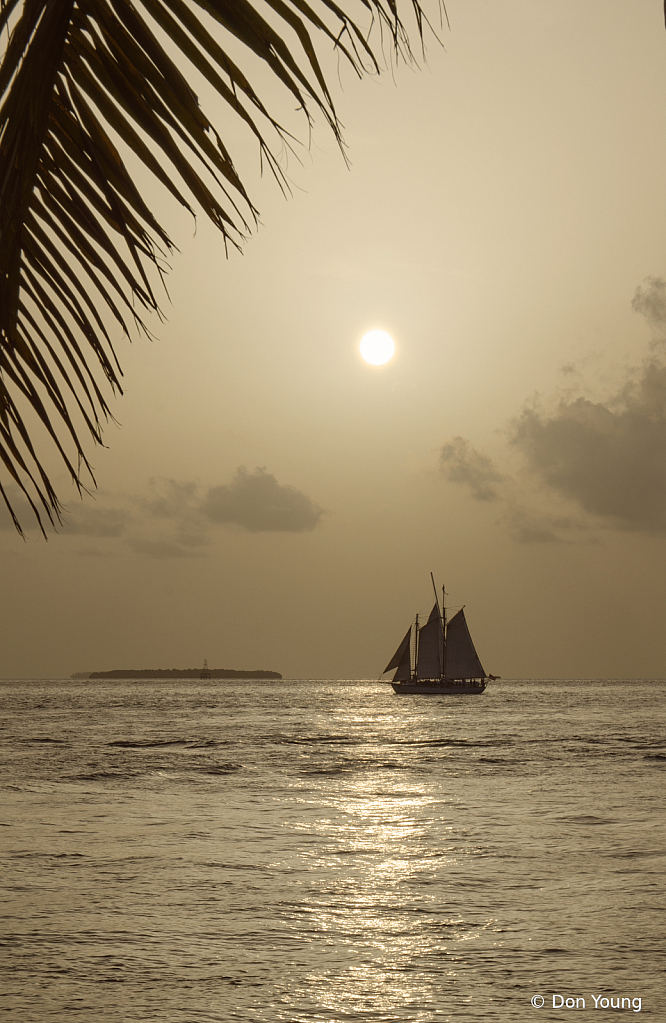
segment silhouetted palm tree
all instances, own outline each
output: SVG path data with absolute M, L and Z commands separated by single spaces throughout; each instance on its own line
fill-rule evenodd
M 159 311 L 148 269 L 162 277 L 173 242 L 148 207 L 118 149 L 125 146 L 189 212 L 203 210 L 223 234 L 225 244 L 238 245 L 256 220 L 256 213 L 220 134 L 204 114 L 187 79 L 192 67 L 208 81 L 255 138 L 262 158 L 285 187 L 284 175 L 266 140 L 266 128 L 289 145 L 290 137 L 273 116 L 230 51 L 260 57 L 303 112 L 309 127 L 312 111 L 321 113 L 340 142 L 339 120 L 313 44 L 313 33 L 327 38 L 359 74 L 379 69 L 377 51 L 352 15 L 331 0 L 127 0 L 0 0 L 0 25 L 8 39 L 0 67 L 0 456 L 7 473 L 28 499 L 44 533 L 40 510 L 54 524 L 63 510 L 38 453 L 37 433 L 47 431 L 80 491 L 82 467 L 92 475 L 75 422 L 84 423 L 96 441 L 101 441 L 101 420 L 111 415 L 99 383 L 99 367 L 112 389 L 121 391 L 111 333 L 135 327 L 145 330 L 141 310 Z M 388 33 L 395 56 L 411 59 L 408 37 L 395 0 L 354 0 L 353 7 L 377 23 L 377 39 Z M 422 40 L 423 14 L 418 0 L 411 0 L 418 36 Z M 0 487 L 17 529 L 22 530 L 4 488 Z

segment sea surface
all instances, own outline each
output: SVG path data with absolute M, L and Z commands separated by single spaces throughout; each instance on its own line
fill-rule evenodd
M 394 696 L 390 687 L 371 681 L 40 681 L 0 682 L 1 897 L 3 977 L 0 1010 L 12 1023 L 204 1023 L 406 1023 L 638 1019 L 666 1021 L 666 785 L 666 682 L 657 680 L 497 681 L 482 696 Z

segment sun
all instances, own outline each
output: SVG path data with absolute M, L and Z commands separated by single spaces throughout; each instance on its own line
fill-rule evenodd
M 360 351 L 363 358 L 366 362 L 375 365 L 380 365 L 386 363 L 393 357 L 395 350 L 395 346 L 393 340 L 389 334 L 382 330 L 372 330 L 364 335 L 360 344 Z

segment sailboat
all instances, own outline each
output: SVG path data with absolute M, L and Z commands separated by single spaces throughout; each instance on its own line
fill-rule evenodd
M 445 603 L 446 591 L 442 588 L 442 604 L 441 611 L 435 587 L 435 603 L 426 623 L 420 626 L 418 614 L 415 624 L 411 625 L 383 674 L 397 668 L 391 684 L 396 694 L 458 695 L 483 693 L 489 680 L 498 678 L 486 673 L 476 652 L 466 621 L 463 606 L 447 623 Z

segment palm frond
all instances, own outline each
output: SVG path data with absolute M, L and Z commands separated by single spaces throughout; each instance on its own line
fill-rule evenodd
M 101 426 L 112 414 L 98 382 L 100 371 L 112 391 L 120 391 L 121 370 L 113 349 L 111 329 L 130 337 L 131 327 L 147 332 L 143 314 L 160 311 L 151 278 L 161 280 L 174 245 L 138 190 L 119 149 L 132 154 L 192 216 L 202 210 L 222 232 L 225 245 L 239 246 L 258 218 L 220 132 L 206 117 L 188 80 L 188 69 L 195 68 L 246 127 L 278 181 L 286 188 L 286 180 L 265 133 L 289 144 L 289 134 L 268 109 L 231 53 L 238 50 L 264 62 L 310 123 L 314 113 L 323 117 L 341 145 L 340 125 L 312 38 L 316 35 L 333 44 L 359 75 L 379 69 L 379 54 L 358 22 L 332 0 L 263 0 L 262 4 L 233 0 L 0 0 L 0 29 L 8 34 L 0 69 L 0 459 L 7 475 L 27 498 L 43 532 L 45 520 L 60 522 L 62 509 L 36 447 L 35 428 L 46 432 L 80 491 L 83 469 L 95 483 L 79 432 L 101 443 Z M 411 60 L 409 40 L 394 0 L 355 0 L 356 7 L 389 34 L 396 55 Z M 422 43 L 423 13 L 418 0 L 410 1 Z M 20 533 L 22 529 L 5 489 L 0 492 Z

